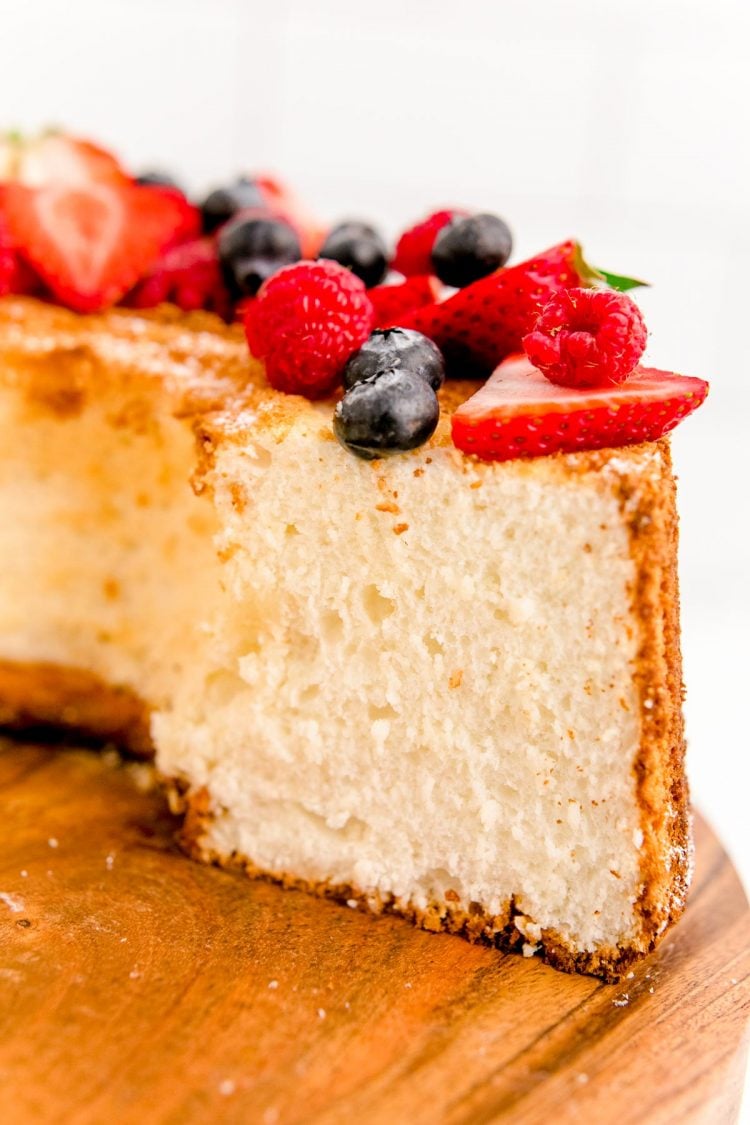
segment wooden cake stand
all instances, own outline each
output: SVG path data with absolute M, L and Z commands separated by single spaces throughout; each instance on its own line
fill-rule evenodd
M 480 1123 L 506 1119 L 516 1123 L 716 1123 L 734 1120 L 740 1098 L 750 1009 L 750 913 L 737 877 L 720 844 L 703 821 L 697 823 L 697 872 L 686 914 L 655 954 L 619 985 L 559 973 L 539 963 L 447 936 L 426 934 L 393 917 L 380 918 L 189 861 L 173 845 L 174 825 L 159 794 L 138 789 L 134 770 L 93 752 L 52 749 L 0 740 L 0 1114 L 3 1125 L 105 1123 L 383 1123 Z

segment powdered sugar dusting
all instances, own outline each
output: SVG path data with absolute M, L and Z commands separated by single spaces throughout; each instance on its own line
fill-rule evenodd
M 12 913 L 22 913 L 25 909 L 25 905 L 24 900 L 19 897 L 6 892 L 0 892 L 0 902 L 4 903 Z

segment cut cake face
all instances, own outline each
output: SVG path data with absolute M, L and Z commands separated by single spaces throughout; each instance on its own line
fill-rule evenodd
M 332 439 L 330 406 L 272 392 L 249 362 L 241 334 L 208 318 L 117 313 L 87 318 L 19 299 L 0 304 L 0 418 L 6 437 L 0 465 L 0 550 L 5 561 L 0 592 L 0 716 L 7 722 L 54 721 L 92 728 L 142 747 L 149 733 L 159 768 L 187 813 L 183 836 L 193 854 L 325 893 L 405 914 L 421 924 L 544 954 L 555 964 L 612 977 L 652 946 L 683 906 L 689 872 L 677 610 L 674 487 L 666 442 L 492 465 L 463 456 L 450 442 L 450 414 L 474 387 L 449 383 L 437 432 L 424 447 L 388 461 L 356 462 Z

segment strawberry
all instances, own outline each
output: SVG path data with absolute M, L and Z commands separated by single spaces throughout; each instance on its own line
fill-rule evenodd
M 421 306 L 435 302 L 442 291 L 442 287 L 436 278 L 428 275 L 416 275 L 396 284 L 379 285 L 369 289 L 368 294 L 375 310 L 375 327 L 398 326 L 400 317 Z
M 626 382 L 614 387 L 576 389 L 553 384 L 523 356 L 514 356 L 503 363 L 480 390 L 459 407 L 452 417 L 453 443 L 462 451 L 485 460 L 502 461 L 516 458 L 620 446 L 655 440 L 668 432 L 703 402 L 708 392 L 708 384 L 703 380 L 639 366 Z
M 176 223 L 176 229 L 168 245 L 178 245 L 198 238 L 201 231 L 201 217 L 200 210 L 190 202 L 180 189 L 171 185 L 160 184 L 143 185 L 142 190 L 150 192 L 165 199 L 175 211 Z
M 165 196 L 137 186 L 93 182 L 79 185 L 52 184 L 36 189 L 15 183 L 6 184 L 4 194 L 4 213 L 10 235 L 21 255 L 34 269 L 59 301 L 80 312 L 91 312 L 110 306 L 120 299 L 153 264 L 161 251 L 172 239 L 181 222 L 181 210 Z
M 0 184 L 0 297 L 11 293 L 16 294 L 39 294 L 42 288 L 41 283 L 32 270 L 20 256 L 15 242 L 11 236 L 3 215 L 4 185 Z
M 148 273 L 127 296 L 123 303 L 134 308 L 150 308 L 164 302 L 171 302 L 185 311 L 205 309 L 228 319 L 231 311 L 231 301 L 223 282 L 219 265 L 215 242 L 211 239 L 201 238 L 173 246 L 166 250 Z
M 444 302 L 424 306 L 407 315 L 399 326 L 413 328 L 432 338 L 444 352 L 450 375 L 468 377 L 487 376 L 505 356 L 521 350 L 523 337 L 532 331 L 541 309 L 554 294 L 563 289 L 606 283 L 620 289 L 629 288 L 642 283 L 593 270 L 583 259 L 579 244 L 571 240 L 560 244 L 532 259 L 501 270 L 462 289 Z
M 438 234 L 454 217 L 466 215 L 464 211 L 453 209 L 444 209 L 435 212 L 423 220 L 415 224 L 402 234 L 398 240 L 391 264 L 392 268 L 408 277 L 433 273 L 432 250 Z
M 46 295 L 45 287 L 41 279 L 27 261 L 15 251 L 14 271 L 12 275 L 10 292 L 17 295 L 28 295 L 42 297 Z
M 40 187 L 51 183 L 75 185 L 97 182 L 126 184 L 130 179 L 114 156 L 102 148 L 86 140 L 71 137 L 58 132 L 50 131 L 33 140 L 26 140 L 12 135 L 4 139 L 3 179 L 17 181 L 31 187 Z
M 13 292 L 13 283 L 16 273 L 17 257 L 14 246 L 6 231 L 0 225 L 0 297 Z

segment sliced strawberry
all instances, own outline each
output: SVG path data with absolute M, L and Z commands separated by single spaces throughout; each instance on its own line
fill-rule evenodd
M 13 282 L 16 271 L 17 258 L 14 246 L 7 236 L 7 232 L 0 228 L 0 297 L 13 292 Z
M 56 132 L 50 132 L 30 141 L 19 139 L 10 142 L 15 148 L 15 160 L 12 166 L 12 174 L 7 177 L 31 187 L 38 187 L 50 184 L 78 185 L 96 182 L 126 184 L 130 179 L 117 160 L 111 153 L 89 141 L 72 137 Z
M 31 268 L 19 254 L 17 245 L 12 237 L 4 216 L 5 185 L 0 184 L 0 297 L 9 294 L 39 294 L 42 289 L 41 281 Z
M 413 328 L 432 338 L 444 353 L 450 374 L 456 377 L 479 377 L 488 375 L 506 356 L 521 350 L 523 336 L 532 331 L 540 311 L 553 294 L 563 289 L 609 283 L 616 288 L 633 287 L 637 282 L 599 273 L 584 262 L 578 242 L 571 240 L 560 244 L 532 259 L 501 270 L 462 289 L 444 302 L 424 306 L 407 315 L 400 326 Z
M 443 289 L 437 278 L 426 274 L 406 278 L 402 283 L 375 286 L 367 291 L 375 310 L 375 327 L 390 327 L 399 325 L 399 318 L 419 307 L 435 302 Z
M 108 307 L 121 298 L 152 265 L 165 245 L 172 239 L 180 221 L 180 209 L 162 195 L 145 188 L 97 183 L 82 185 L 50 185 L 36 190 L 13 182 L 5 187 L 5 218 L 13 242 L 59 301 L 80 312 L 89 312 Z
M 193 213 L 194 209 L 180 192 L 167 189 L 155 189 L 151 186 L 128 185 L 121 192 L 131 213 L 132 221 L 140 224 L 143 240 L 147 245 L 151 240 L 157 247 L 157 255 L 167 248 L 175 245 L 189 237 L 188 232 L 195 229 L 196 217 Z
M 123 303 L 133 308 L 150 308 L 165 302 L 171 302 L 186 311 L 202 309 L 214 312 L 228 320 L 231 310 L 231 301 L 222 278 L 214 239 L 202 238 L 174 246 L 166 250 L 149 272 L 126 297 Z
M 148 184 L 143 186 L 141 190 L 150 193 L 154 196 L 160 196 L 173 208 L 175 217 L 175 230 L 169 241 L 168 245 L 177 245 L 197 239 L 201 232 L 201 217 L 200 210 L 190 202 L 180 189 L 169 185 Z
M 668 432 L 703 402 L 708 392 L 708 384 L 701 379 L 640 367 L 622 384 L 605 388 L 574 389 L 553 384 L 524 357 L 515 356 L 502 364 L 479 391 L 459 407 L 452 418 L 453 443 L 461 450 L 485 460 L 498 461 L 556 453 L 620 446 L 655 440 Z
M 46 295 L 45 287 L 40 277 L 32 267 L 20 254 L 16 251 L 10 292 L 17 295 L 28 295 L 42 297 Z

